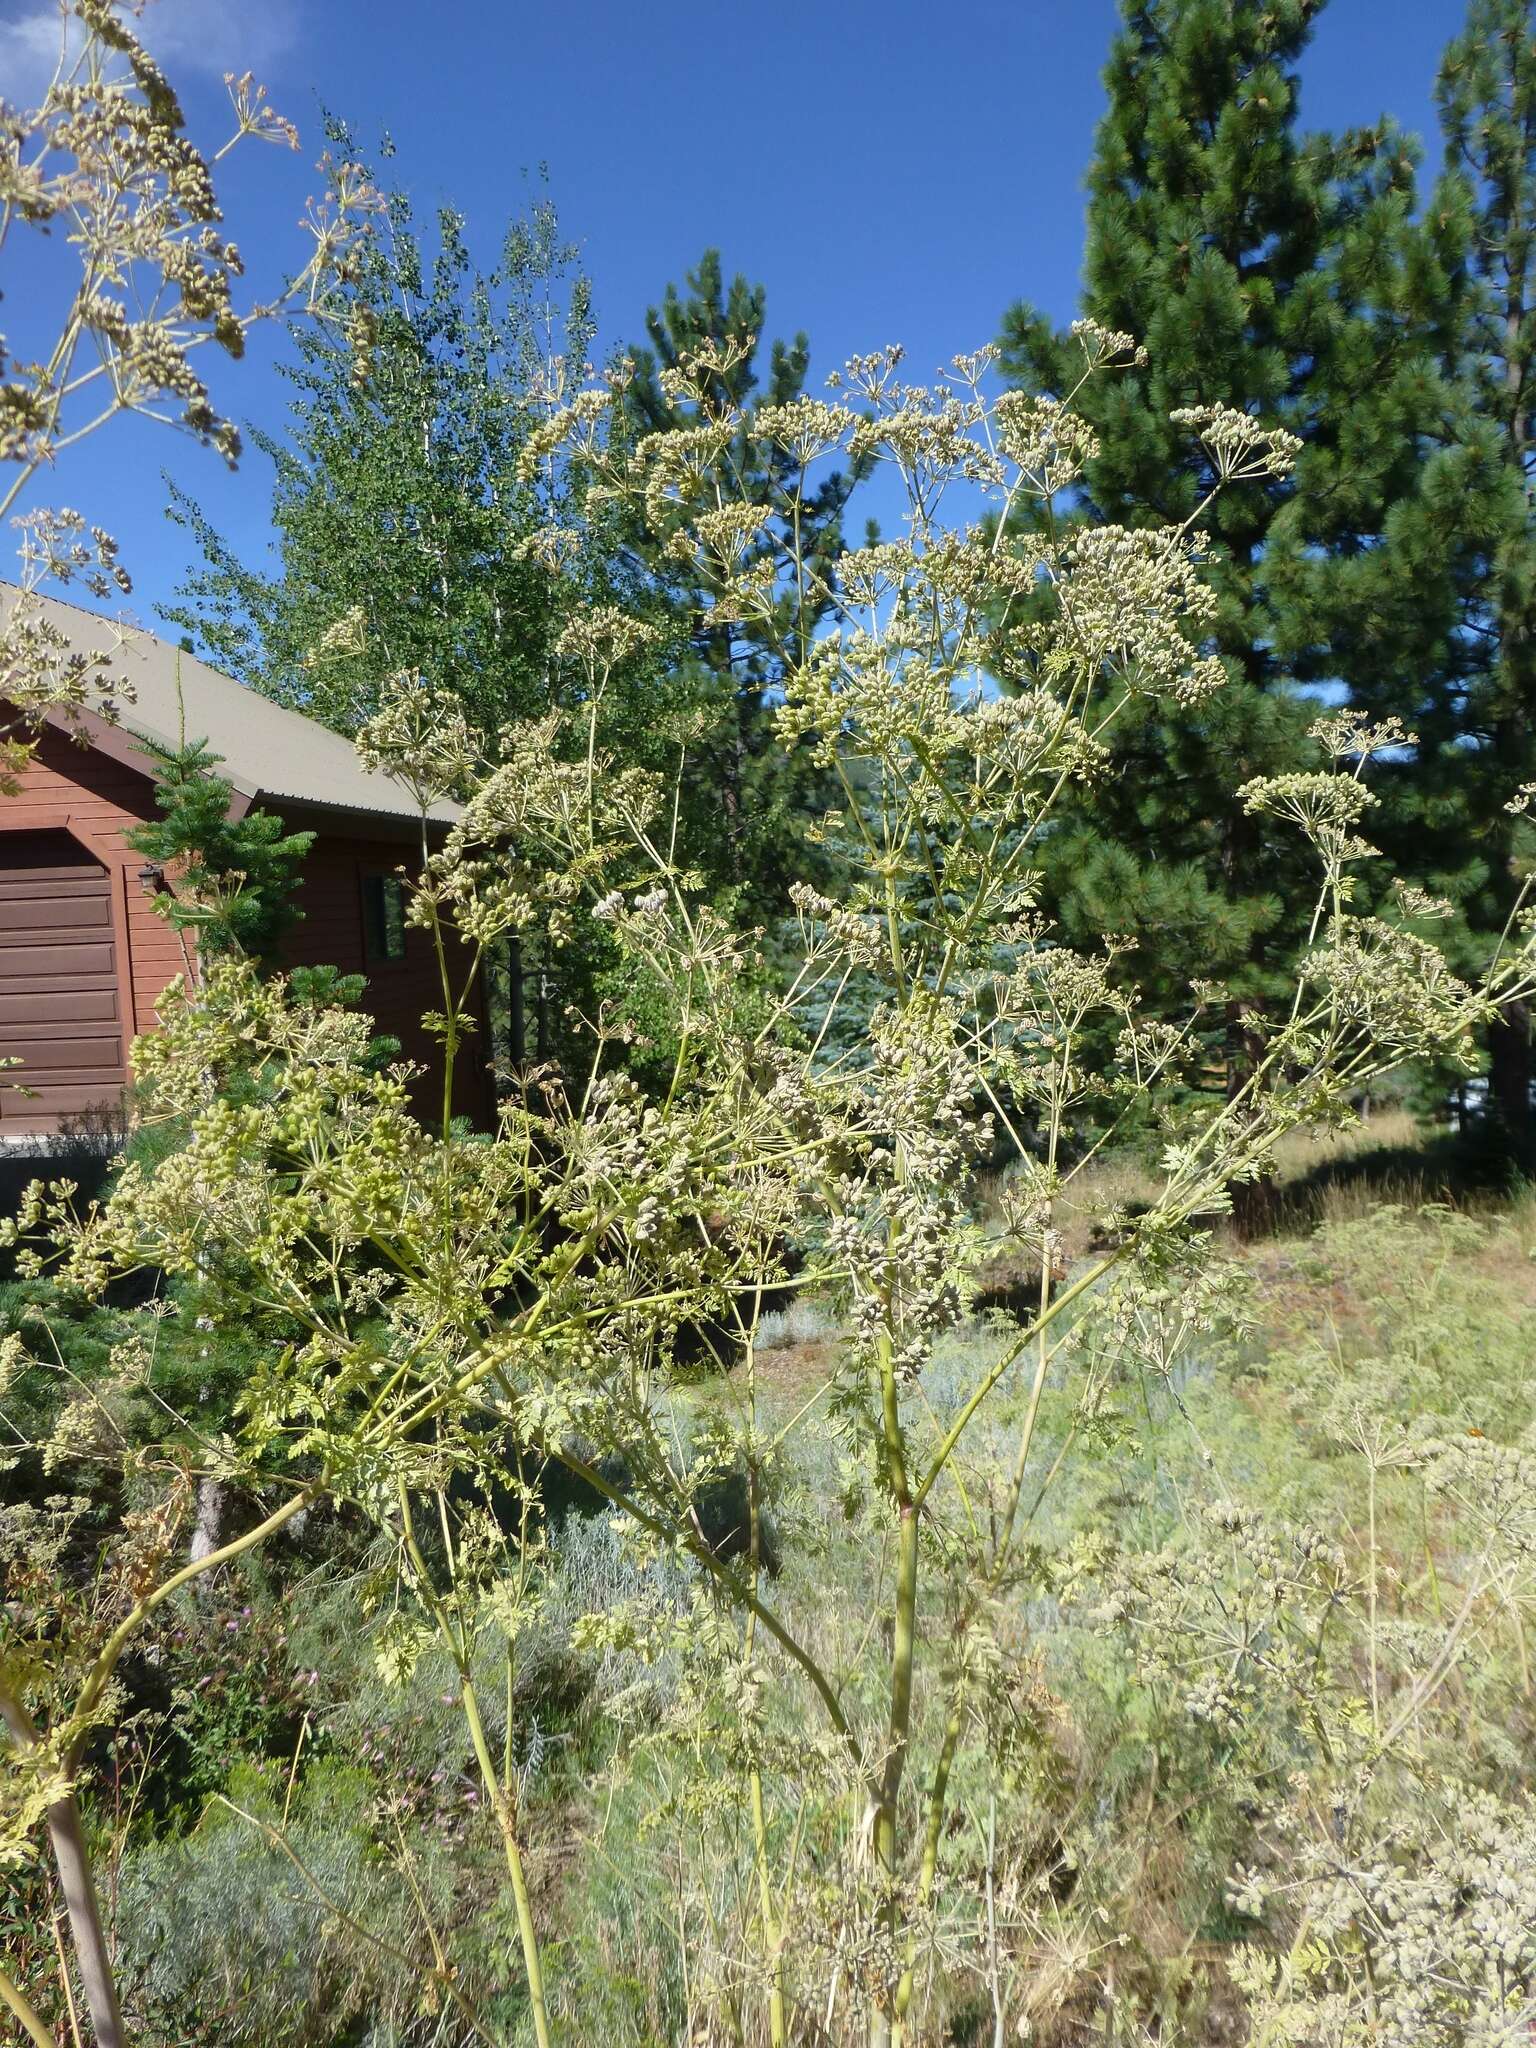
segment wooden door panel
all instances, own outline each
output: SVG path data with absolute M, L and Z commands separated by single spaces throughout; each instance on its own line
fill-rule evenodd
M 22 1062 L 0 1076 L 0 1129 L 17 1133 L 44 1131 L 99 1104 L 117 1101 L 125 1081 L 122 1039 L 122 1009 L 112 899 L 113 876 L 65 832 L 0 833 L 0 1058 Z M 14 1085 L 19 1082 L 35 1093 L 23 1097 Z

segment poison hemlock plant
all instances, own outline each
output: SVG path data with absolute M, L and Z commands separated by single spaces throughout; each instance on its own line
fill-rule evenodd
M 713 852 L 719 880 L 732 888 L 745 916 L 784 914 L 787 879 L 806 864 L 803 824 L 826 800 L 809 758 L 783 750 L 775 737 L 774 708 L 789 668 L 801 661 L 827 612 L 834 564 L 844 549 L 844 514 L 868 463 L 856 456 L 809 479 L 795 443 L 756 432 L 757 417 L 778 418 L 805 398 L 811 354 L 805 333 L 765 345 L 766 293 L 738 272 L 727 285 L 719 251 L 710 248 L 686 278 L 646 314 L 646 344 L 631 350 L 617 413 L 619 434 L 635 449 L 683 446 L 679 437 L 692 431 L 694 480 L 683 498 L 661 493 L 621 499 L 620 535 L 645 568 L 686 649 L 676 679 L 710 716 L 692 751 L 689 780 L 723 829 L 723 844 Z M 688 506 L 724 495 L 739 509 L 755 508 L 758 524 L 740 535 L 740 548 L 762 567 L 779 571 L 774 604 L 747 618 L 726 603 L 721 560 L 689 545 Z M 811 577 L 782 573 L 792 555 L 812 566 Z M 728 415 L 738 423 L 727 436 L 715 424 Z
M 757 942 L 730 925 L 671 851 L 676 787 L 607 755 L 604 685 L 646 624 L 597 608 L 567 628 L 567 654 L 588 672 L 584 711 L 504 733 L 493 766 L 461 707 L 405 677 L 359 734 L 360 755 L 431 804 L 456 794 L 464 812 L 411 891 L 409 920 L 483 950 L 536 917 L 558 938 L 595 922 L 667 1003 L 676 1048 L 669 1086 L 648 1101 L 622 1064 L 633 1022 L 617 1000 L 587 1027 L 585 1073 L 508 1103 L 491 1135 L 416 1120 L 402 1074 L 369 1066 L 357 1017 L 292 1001 L 238 958 L 220 962 L 136 1055 L 153 1114 L 185 1119 L 188 1142 L 160 1171 L 125 1175 L 96 1214 L 52 1217 L 61 1283 L 90 1293 L 143 1264 L 208 1279 L 217 1317 L 289 1332 L 252 1375 L 224 1468 L 263 1500 L 269 1532 L 323 1499 L 362 1519 L 383 1547 L 369 1591 L 381 1669 L 403 1684 L 421 1656 L 445 1654 L 509 1875 L 534 2034 L 554 2038 L 511 1715 L 497 1753 L 481 1672 L 487 1642 L 504 1645 L 506 1697 L 516 1697 L 517 1643 L 540 1601 L 540 1479 L 558 1471 L 607 1500 L 639 1559 L 664 1554 L 694 1574 L 688 1613 L 604 1601 L 575 1630 L 592 1650 L 682 1660 L 664 1731 L 703 1766 L 673 1796 L 741 1820 L 752 1900 L 728 1966 L 775 2043 L 796 2038 L 813 2010 L 883 2046 L 908 2040 L 948 1938 L 936 1919 L 955 1787 L 984 1761 L 1016 1754 L 1033 1501 L 1050 1475 L 1036 1427 L 1047 1385 L 1073 1385 L 1109 1345 L 1169 1372 L 1179 1347 L 1221 1313 L 1207 1224 L 1298 1126 L 1348 1123 L 1350 1094 L 1411 1055 L 1465 1056 L 1493 1005 L 1534 985 L 1530 934 L 1514 931 L 1495 987 L 1463 985 L 1412 923 L 1356 908 L 1353 881 L 1372 804 L 1360 771 L 1397 734 L 1333 716 L 1316 723 L 1311 767 L 1248 783 L 1233 802 L 1296 833 L 1316 874 L 1310 950 L 1241 1087 L 1165 1128 L 1156 1192 L 1141 1215 L 1112 1218 L 1098 1255 L 1064 1277 L 1056 1225 L 1078 1114 L 1155 1116 L 1160 1082 L 1200 1054 L 1203 992 L 1152 1018 L 1098 951 L 1065 944 L 1037 908 L 1039 851 L 1065 786 L 1098 770 L 1107 725 L 1144 699 L 1187 705 L 1221 689 L 1197 505 L 1183 522 L 1045 533 L 1014 513 L 1072 482 L 1088 438 L 1068 407 L 989 390 L 986 350 L 926 391 L 902 383 L 892 352 L 853 361 L 837 396 L 742 415 L 716 391 L 709 358 L 676 371 L 703 424 L 626 448 L 600 431 L 609 385 L 552 414 L 526 459 L 566 446 L 603 491 L 671 507 L 719 602 L 751 620 L 773 613 L 781 571 L 751 548 L 761 511 L 698 472 L 699 441 L 754 434 L 813 480 L 818 464 L 891 463 L 919 515 L 909 536 L 792 567 L 826 604 L 826 625 L 786 672 L 778 729 L 837 789 L 853 858 L 833 889 L 796 885 L 800 956 L 766 1013 L 747 977 Z M 764 1408 L 757 1330 L 765 1309 L 802 1290 L 840 1301 L 847 1321 L 813 1402 L 835 1430 L 858 1630 L 817 1628 L 776 1590 L 774 1516 L 797 1513 L 786 1475 L 798 1432 Z M 985 1262 L 1005 1247 L 1032 1275 L 1026 1296 L 936 1402 L 923 1376 L 936 1346 L 963 1318 Z M 1286 436 L 1214 405 L 1179 423 L 1205 444 L 1218 490 L 1282 473 L 1295 452 Z M 828 1018 L 857 975 L 868 1020 L 864 1058 L 837 1058 L 802 1025 L 812 990 Z M 100 1651 L 82 1688 L 37 1697 L 44 1724 L 78 1730 L 108 1712 L 111 1655 Z M 1076 339 L 1085 387 L 1139 361 L 1129 338 L 1083 322 Z M 979 1229 L 964 1195 L 977 1159 L 1013 1160 L 999 1226 Z M 701 1344 L 729 1370 L 684 1429 L 671 1402 Z M 1016 1433 L 1000 1474 L 974 1457 L 1003 1401 Z M 1114 1094 L 1083 1054 L 1108 1029 L 1119 1037 Z M 234 1115 L 208 1079 L 238 1069 L 259 1083 Z M 460 993 L 445 982 L 438 1030 L 451 1071 Z M 722 1487 L 740 1503 L 721 1532 Z
M 183 1589 L 323 1510 L 360 1534 L 356 1585 L 380 1682 L 402 1690 L 441 1670 L 506 1874 L 525 2025 L 544 2048 L 560 2034 L 527 1799 L 543 1734 L 519 1721 L 519 1678 L 545 1612 L 555 1479 L 605 1502 L 633 1570 L 564 1584 L 574 1644 L 624 1670 L 664 1668 L 641 1739 L 663 1766 L 663 1813 L 733 1845 L 729 1913 L 708 1900 L 716 1969 L 689 1989 L 695 2032 L 911 2044 L 946 1973 L 969 1968 L 1003 2017 L 994 1845 L 963 1861 L 966 1810 L 1039 1766 L 1037 1613 L 1092 1582 L 1166 1721 L 1172 1684 L 1271 1787 L 1309 1728 L 1353 1773 L 1398 1767 L 1400 1738 L 1442 1694 L 1467 1625 L 1493 1626 L 1529 1543 L 1530 1474 L 1451 1431 L 1410 1447 L 1478 1537 L 1466 1610 L 1416 1664 L 1381 1626 L 1375 1490 L 1401 1446 L 1369 1436 L 1367 1689 L 1334 1710 L 1319 1642 L 1344 1600 L 1335 1548 L 1219 1510 L 1206 1517 L 1199 1566 L 1091 1551 L 1048 1571 L 1034 1534 L 1051 1480 L 1085 1447 L 1123 1478 L 1133 1450 L 1107 1390 L 1138 1375 L 1177 1395 L 1181 1361 L 1233 1313 L 1210 1227 L 1297 1129 L 1348 1127 L 1353 1096 L 1408 1058 L 1463 1062 L 1500 1011 L 1536 993 L 1536 938 L 1520 901 L 1490 980 L 1470 986 L 1423 933 L 1441 907 L 1419 894 L 1363 900 L 1372 758 L 1404 743 L 1400 725 L 1317 717 L 1285 757 L 1221 790 L 1225 816 L 1293 837 L 1309 896 L 1294 971 L 1254 1018 L 1236 1084 L 1167 1115 L 1162 1085 L 1201 1059 L 1212 994 L 1154 971 L 1151 1000 L 1105 938 L 1050 923 L 1044 862 L 1067 794 L 1098 789 L 1123 724 L 1199 711 L 1233 684 L 1221 645 L 1220 505 L 1284 489 L 1296 439 L 1205 392 L 1165 424 L 1198 446 L 1189 501 L 1059 530 L 1044 511 L 1083 482 L 1105 393 L 1151 368 L 1129 335 L 1082 321 L 1059 396 L 994 393 L 990 350 L 918 389 L 889 350 L 852 361 L 829 399 L 746 406 L 721 380 L 718 349 L 678 350 L 668 394 L 687 419 L 634 441 L 606 430 L 626 380 L 557 393 L 519 460 L 581 469 L 600 503 L 644 510 L 706 612 L 698 631 L 777 635 L 787 578 L 819 623 L 784 652 L 773 738 L 828 790 L 841 866 L 793 881 L 795 958 L 764 1000 L 758 938 L 716 904 L 678 839 L 695 732 L 680 731 L 665 775 L 609 742 L 615 682 L 659 629 L 579 584 L 561 591 L 558 655 L 580 689 L 493 737 L 418 670 L 383 680 L 357 733 L 363 762 L 462 816 L 413 882 L 406 913 L 447 962 L 456 932 L 474 961 L 530 927 L 570 948 L 602 941 L 629 970 L 573 1029 L 584 1056 L 508 1099 L 492 1132 L 469 1133 L 450 1115 L 467 989 L 443 973 L 441 1116 L 418 1117 L 405 1074 L 372 1058 L 366 1019 L 218 952 L 134 1054 L 148 1113 L 186 1133 L 173 1155 L 130 1163 L 97 1209 L 36 1187 L 5 1234 L 26 1275 L 88 1300 L 145 1269 L 200 1284 L 211 1327 L 261 1332 L 233 1427 L 123 1446 L 114 1417 L 143 1387 L 161 1310 L 153 1303 L 37 1454 L 59 1483 L 47 1513 L 0 1512 L 0 1697 L 12 1740 L 0 1856 L 23 1868 L 52 1840 L 99 2043 L 124 2040 L 76 1796 L 97 1734 L 120 1727 L 126 1654 Z M 1481 1870 L 1502 1853 L 1526 1881 L 1528 1827 L 1477 1801 L 1476 1869 L 1419 1830 L 1390 1844 L 1412 1869 L 1373 1901 L 1370 1958 L 1408 1956 L 1392 1930 L 1448 1882 L 1484 1907 Z M 1085 1165 L 1072 1140 L 1131 1122 L 1161 1144 L 1146 1205 L 1106 1217 L 1091 1257 L 1064 1271 L 1060 1212 Z M 915 513 L 903 537 L 852 549 L 795 542 L 825 476 L 884 463 Z M 1327 1917 L 1287 1966 L 1348 2001 L 1363 1922 L 1327 1891 L 1330 1834 L 1305 1869 Z M 804 1294 L 839 1308 L 816 1378 L 786 1414 L 767 1384 L 783 1303 Z M 507 2020 L 475 2011 L 423 1905 L 420 2011 L 475 2038 L 506 2038 Z M 213 1554 L 178 1564 L 203 1481 L 242 1488 L 249 1517 Z M 837 1562 L 848 1599 L 831 1614 L 797 1597 L 780 1552 L 785 1529 Z M 128 1508 L 105 1533 L 90 1527 L 69 1482 L 79 1465 L 121 1473 Z M 1484 1991 L 1512 1915 L 1461 1949 L 1441 2010 Z M 1270 1953 L 1250 1972 L 1253 2008 L 1286 2040 L 1296 1988 Z M 1026 1278 L 978 1339 L 967 1323 L 986 1266 L 1004 1252 Z M 667 1021 L 671 1069 L 647 1097 L 626 1062 L 656 1012 Z M 728 448 L 784 482 L 770 551 L 759 497 L 735 489 Z M 837 1516 L 807 1508 L 794 1458 L 812 1431 Z M 272 1802 L 244 1817 L 291 1870 L 299 1851 Z M 1009 1164 L 995 1216 L 967 1200 L 979 1159 Z M 41 1367 L 19 1328 L 0 1346 L 0 1381 Z M 50 2032 L 8 1973 L 0 1992 L 41 2048 Z M 538 559 L 568 560 L 555 503 Z M 1047 1396 L 1070 1417 L 1054 1443 L 1040 1424 Z M 1348 2023 L 1375 2023 L 1370 1972 Z M 1303 1830 L 1306 1799 L 1265 1819 Z M 721 1369 L 693 1406 L 701 1353 Z M 1377 1855 L 1371 1814 L 1350 1838 Z M 1240 1903 L 1265 1911 L 1259 1872 Z

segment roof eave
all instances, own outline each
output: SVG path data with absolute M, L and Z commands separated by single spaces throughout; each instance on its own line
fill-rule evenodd
M 120 722 L 111 721 L 90 710 L 52 707 L 43 713 L 43 723 L 73 741 L 83 734 L 93 747 L 111 759 L 152 781 L 159 781 L 152 756 L 147 749 L 145 735 L 135 733 Z M 219 773 L 244 800 L 247 809 L 260 793 L 258 785 L 230 770 L 227 762 L 220 760 Z
M 387 836 L 416 833 L 422 824 L 418 812 L 378 809 L 274 791 L 232 771 L 227 760 L 221 759 L 216 773 L 231 785 L 237 800 L 231 806 L 232 815 L 240 816 L 259 803 L 274 809 L 302 811 L 338 821 L 387 830 Z M 150 781 L 158 781 L 153 757 L 146 749 L 145 738 L 119 722 L 113 722 L 92 711 L 52 707 L 43 715 L 47 727 L 76 742 L 83 735 L 95 749 Z M 454 820 L 428 816 L 427 827 L 434 833 L 447 833 Z
M 430 816 L 423 821 L 419 813 L 379 810 L 263 789 L 256 792 L 256 799 L 265 807 L 285 815 L 300 814 L 326 820 L 342 822 L 389 837 L 415 837 L 424 825 L 432 835 L 445 835 L 452 830 L 456 820 Z

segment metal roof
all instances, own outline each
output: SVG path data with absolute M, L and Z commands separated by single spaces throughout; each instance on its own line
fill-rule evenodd
M 222 761 L 220 771 L 245 797 L 314 806 L 340 812 L 415 821 L 420 812 L 411 793 L 385 774 L 365 772 L 350 741 L 325 726 L 267 698 L 139 627 L 129 627 L 54 598 L 36 600 L 75 650 L 111 656 L 111 674 L 132 686 L 133 699 L 118 704 L 118 731 L 172 747 L 202 739 Z M 428 815 L 449 824 L 459 816 L 458 806 L 441 802 Z M 16 586 L 0 582 L 0 616 L 9 611 L 17 596 Z

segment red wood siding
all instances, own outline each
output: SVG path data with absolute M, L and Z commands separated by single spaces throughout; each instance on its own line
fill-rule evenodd
M 442 1010 L 442 990 L 431 934 L 408 925 L 402 961 L 375 960 L 368 956 L 364 934 L 363 881 L 367 875 L 392 875 L 404 866 L 408 874 L 420 866 L 419 848 L 402 839 L 388 840 L 321 832 L 305 861 L 297 903 L 303 918 L 287 935 L 284 960 L 289 964 L 330 965 L 347 974 L 362 974 L 368 983 L 361 1002 L 381 1032 L 400 1040 L 403 1056 L 424 1066 L 429 1072 L 417 1089 L 419 1111 L 429 1115 L 440 1100 L 440 1082 L 429 1077 L 441 1069 L 440 1045 L 420 1027 L 423 1013 Z M 455 1108 L 483 1126 L 493 1110 L 494 1093 L 489 1070 L 490 1049 L 484 1019 L 477 1009 L 480 1028 L 460 1055 L 456 1071 Z M 459 987 L 467 971 L 467 955 L 455 946 L 450 959 Z M 291 829 L 317 829 L 313 816 L 284 813 Z
M 0 1094 L 0 1130 L 18 1134 L 55 1128 L 60 1118 L 115 1101 L 125 1081 L 124 1042 L 110 871 L 65 830 L 0 833 L 0 1058 L 22 1062 L 5 1074 Z
M 94 854 L 109 874 L 113 901 L 124 1030 L 128 1037 L 155 1027 L 155 1000 L 183 966 L 182 948 L 174 931 L 154 913 L 150 899 L 136 879 L 143 860 L 124 844 L 123 832 L 157 815 L 149 772 L 141 773 L 51 729 L 44 732 L 33 757 L 22 772 L 20 792 L 14 797 L 0 797 L 0 864 L 4 859 L 4 841 L 11 833 L 66 829 Z
M 0 1130 L 44 1128 L 121 1087 L 127 1043 L 156 1026 L 157 997 L 185 965 L 181 938 L 155 911 L 137 876 L 143 860 L 124 843 L 124 832 L 157 814 L 151 775 L 49 729 L 22 773 L 19 795 L 0 798 L 0 1036 L 11 1035 L 0 1052 L 29 1047 L 28 1059 L 47 1057 L 58 1072 L 45 1103 L 0 1093 Z M 404 1055 L 434 1072 L 440 1065 L 438 1046 L 420 1027 L 421 1013 L 442 1007 L 431 938 L 409 929 L 404 960 L 378 963 L 365 957 L 362 878 L 420 862 L 409 835 L 377 838 L 294 809 L 289 824 L 318 833 L 301 875 L 298 903 L 304 914 L 285 946 L 286 965 L 329 965 L 368 977 L 364 1005 L 382 1031 L 401 1040 Z M 459 1064 L 455 1107 L 482 1125 L 494 1109 L 484 1025 Z M 73 878 L 17 880 L 37 834 L 68 835 L 52 843 Z M 438 1087 L 428 1077 L 417 1091 L 424 1114 L 435 1106 Z M 105 1056 L 114 1029 L 119 1037 L 116 1065 Z M 466 959 L 456 951 L 455 964 L 462 978 Z

